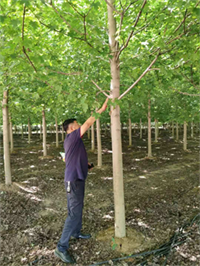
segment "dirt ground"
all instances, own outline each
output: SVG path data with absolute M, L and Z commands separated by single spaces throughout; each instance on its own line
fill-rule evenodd
M 146 251 L 157 249 L 168 241 L 185 223 L 189 223 L 199 212 L 199 152 L 200 144 L 198 135 L 193 139 L 188 138 L 188 151 L 183 151 L 183 143 L 174 141 L 166 130 L 160 133 L 159 142 L 152 144 L 153 160 L 146 159 L 147 153 L 147 135 L 140 140 L 137 131 L 133 137 L 133 146 L 129 148 L 127 130 L 123 131 L 123 159 L 127 238 L 123 240 L 115 239 L 114 234 L 114 211 L 112 173 L 112 158 L 110 136 L 109 132 L 102 134 L 103 165 L 101 169 L 96 167 L 89 173 L 87 178 L 83 221 L 83 231 L 91 233 L 93 238 L 86 240 L 70 240 L 70 249 L 77 261 L 77 266 L 88 265 L 168 265 L 172 266 L 187 265 L 200 265 L 200 233 L 198 229 L 199 219 L 184 229 L 185 239 L 184 243 L 175 246 L 167 256 L 153 256 L 124 259 L 112 262 L 111 259 L 118 258 Z M 27 135 L 22 140 L 20 135 L 14 135 L 14 142 L 15 152 L 11 155 L 12 175 L 13 186 L 5 187 L 3 165 L 2 144 L 1 148 L 0 169 L 1 223 L 1 253 L 0 266 L 38 265 L 55 266 L 67 265 L 54 256 L 54 250 L 61 234 L 65 219 L 67 215 L 67 208 L 66 193 L 64 187 L 64 171 L 65 165 L 60 158 L 59 152 L 63 150 L 62 140 L 59 148 L 55 148 L 55 135 L 48 134 L 48 155 L 53 157 L 43 160 L 38 157 L 42 155 L 42 143 L 38 135 L 32 135 L 31 145 L 27 143 Z M 85 135 L 84 140 L 88 154 L 89 161 L 97 165 L 97 152 L 90 152 L 90 142 Z M 109 261 L 101 264 L 96 263 L 104 261 Z

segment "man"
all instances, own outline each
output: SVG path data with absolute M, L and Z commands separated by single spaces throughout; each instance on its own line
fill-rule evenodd
M 63 127 L 67 135 L 64 142 L 65 156 L 66 169 L 65 170 L 65 186 L 67 193 L 67 198 L 68 216 L 65 223 L 61 237 L 58 243 L 55 251 L 55 255 L 60 258 L 63 262 L 70 263 L 75 263 L 75 261 L 70 255 L 68 251 L 69 245 L 69 240 L 71 236 L 78 239 L 88 239 L 92 236 L 89 234 L 86 235 L 81 233 L 82 223 L 82 215 L 84 199 L 85 181 L 87 176 L 88 168 L 88 162 L 87 155 L 82 139 L 82 137 L 84 134 L 96 120 L 92 115 L 81 127 L 77 122 L 76 119 L 69 119 L 63 122 Z M 108 98 L 107 98 L 103 105 L 103 106 L 96 112 L 100 114 L 105 111 L 107 106 Z

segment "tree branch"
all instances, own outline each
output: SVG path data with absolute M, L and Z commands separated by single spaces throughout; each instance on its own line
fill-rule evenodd
M 135 24 L 134 22 L 133 28 L 130 34 L 129 35 L 128 40 L 127 38 L 126 44 L 121 47 L 120 50 L 117 55 L 117 57 L 118 59 L 120 55 L 123 50 L 128 46 L 129 42 L 132 37 L 134 32 L 134 28 L 136 27 L 140 17 L 142 13 L 142 11 L 144 7 L 146 4 L 147 0 L 144 0 L 144 1 L 140 10 L 136 19 Z
M 22 41 L 24 41 L 24 28 L 25 16 L 26 8 L 24 3 L 23 13 L 23 17 L 22 28 Z M 27 53 L 26 52 L 25 46 L 23 44 L 23 52 L 27 58 L 31 66 L 34 68 L 35 72 L 37 72 L 37 71 L 34 65 L 30 59 Z
M 186 18 L 190 16 L 191 14 L 192 13 L 187 14 L 187 10 L 186 8 L 185 14 L 183 19 L 179 25 L 175 30 L 174 33 L 178 31 L 182 24 L 185 23 Z M 185 33 L 185 30 L 184 31 Z
M 191 80 L 181 72 L 181 75 L 194 86 L 195 89 L 200 90 L 200 88 L 197 87 L 195 83 L 194 85 L 194 82 Z
M 58 74 L 69 76 L 76 75 L 80 75 L 83 73 L 81 72 L 75 72 L 67 73 L 59 71 L 55 71 L 50 69 L 47 67 L 46 69 L 52 72 L 54 72 Z
M 158 54 L 155 58 L 147 68 L 142 74 L 129 88 L 122 94 L 118 97 L 119 100 L 123 98 L 137 83 L 141 80 L 143 76 L 145 76 L 147 72 L 149 72 L 152 66 L 157 60 L 160 54 L 158 52 Z
M 186 95 L 189 96 L 198 96 L 199 98 L 200 94 L 190 94 L 185 92 L 181 92 L 176 89 L 172 87 L 169 87 L 180 94 Z
M 100 91 L 101 92 L 108 98 L 111 98 L 111 96 L 106 93 L 105 94 L 105 90 L 104 92 L 92 79 L 91 81 Z

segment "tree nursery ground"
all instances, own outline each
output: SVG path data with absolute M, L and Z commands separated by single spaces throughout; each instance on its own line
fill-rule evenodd
M 199 210 L 199 146 L 199 138 L 188 139 L 188 151 L 184 153 L 181 141 L 177 142 L 170 138 L 169 133 L 161 132 L 158 144 L 153 142 L 153 160 L 147 159 L 147 140 L 145 135 L 140 141 L 138 133 L 134 134 L 132 147 L 128 147 L 128 137 L 125 130 L 123 136 L 123 158 L 127 237 L 126 241 L 114 238 L 114 211 L 112 177 L 112 158 L 109 132 L 102 134 L 103 166 L 100 170 L 96 166 L 88 175 L 86 187 L 83 223 L 83 231 L 92 233 L 92 238 L 88 240 L 71 240 L 70 249 L 73 253 L 78 265 L 90 265 L 104 261 L 110 261 L 101 265 L 145 265 L 140 263 L 146 259 L 146 265 L 199 265 L 200 256 L 199 252 L 200 248 L 198 222 L 189 225 L 184 231 L 185 242 L 171 249 L 166 261 L 166 256 L 154 256 L 131 258 L 124 260 L 112 262 L 111 259 L 118 258 L 140 252 L 156 249 L 168 242 L 178 229 L 198 214 Z M 26 136 L 22 140 L 20 135 L 14 135 L 15 151 L 11 156 L 13 185 L 9 187 L 4 186 L 3 156 L 1 151 L 1 264 L 3 266 L 38 265 L 58 266 L 66 265 L 54 256 L 54 250 L 61 234 L 67 212 L 66 194 L 63 183 L 65 166 L 58 153 L 64 150 L 60 141 L 60 148 L 55 148 L 55 135 L 48 134 L 48 155 L 53 156 L 45 159 L 38 158 L 42 155 L 42 143 L 38 136 L 33 134 L 31 144 L 28 144 Z M 88 153 L 89 161 L 96 165 L 97 154 L 90 151 L 90 142 L 85 135 L 84 140 Z

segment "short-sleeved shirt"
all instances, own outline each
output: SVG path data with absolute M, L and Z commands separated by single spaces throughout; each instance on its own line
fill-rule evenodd
M 66 165 L 65 172 L 65 182 L 70 181 L 74 181 L 78 179 L 83 180 L 85 180 L 87 176 L 88 170 L 88 160 L 87 155 L 84 144 L 81 137 L 80 128 L 76 130 L 67 135 L 64 142 L 65 158 Z

